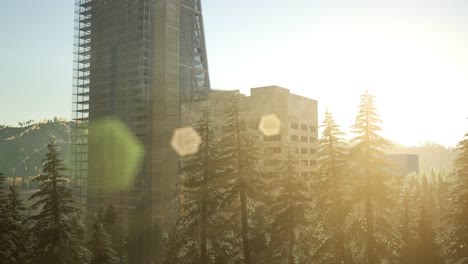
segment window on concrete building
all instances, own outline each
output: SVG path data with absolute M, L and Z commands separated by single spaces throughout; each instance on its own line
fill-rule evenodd
M 306 136 L 301 136 L 301 142 L 308 142 L 308 137 Z
M 316 165 L 317 161 L 316 163 L 316 160 L 310 160 L 310 166 L 312 166 Z
M 315 148 L 311 148 L 310 150 L 310 154 L 315 154 L 316 153 L 316 149 Z
M 308 149 L 306 148 L 301 148 L 301 154 L 308 154 Z
M 291 123 L 291 128 L 294 129 L 299 129 L 299 124 L 297 123 Z
M 272 153 L 281 153 L 281 147 L 272 147 L 270 148 Z
M 303 124 L 301 124 L 300 128 L 301 126 L 301 130 L 307 131 L 308 130 L 307 125 Z
M 301 172 L 301 176 L 305 176 L 304 177 L 308 176 L 308 172 L 306 170 L 305 172 Z
M 317 130 L 316 126 L 310 126 L 310 131 L 313 132 L 317 132 Z
M 314 143 L 317 139 L 314 137 L 310 137 L 310 143 Z
M 264 136 L 264 141 L 281 141 L 281 135 L 275 135 L 273 136 Z
M 290 138 L 291 136 L 291 141 L 298 141 L 299 137 L 296 135 L 291 135 Z
M 308 160 L 302 160 L 301 164 L 302 162 L 302 166 L 308 166 Z

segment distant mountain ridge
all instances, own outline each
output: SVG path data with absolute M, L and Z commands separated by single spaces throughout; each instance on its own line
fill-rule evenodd
M 24 126 L 16 127 L 0 126 L 0 172 L 3 172 L 8 177 L 17 177 L 26 178 L 37 175 L 40 171 L 47 149 L 46 146 L 52 139 L 59 145 L 61 154 L 67 165 L 70 166 L 70 139 L 72 123 L 60 118 L 54 118 L 54 120 L 46 120 L 35 123 L 30 122 L 20 123 Z M 449 171 L 453 165 L 453 161 L 456 157 L 456 151 L 438 144 L 432 143 L 419 146 L 411 147 L 407 147 L 397 144 L 387 151 L 388 154 L 415 154 L 419 155 L 419 167 L 421 172 L 425 170 L 429 171 L 432 167 Z
M 54 120 L 47 120 L 19 127 L 0 126 L 0 172 L 2 172 L 8 177 L 16 177 L 27 178 L 30 176 L 38 175 L 42 166 L 42 162 L 47 151 L 46 145 L 53 139 L 59 145 L 61 154 L 61 158 L 65 160 L 66 164 L 70 164 L 70 141 L 71 123 L 62 119 L 54 118 Z

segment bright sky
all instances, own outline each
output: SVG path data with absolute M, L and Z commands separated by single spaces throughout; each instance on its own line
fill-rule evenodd
M 327 107 L 344 130 L 348 131 L 355 118 L 360 95 L 367 89 L 376 96 L 376 105 L 383 120 L 384 136 L 391 140 L 408 145 L 414 145 L 428 141 L 454 146 L 468 130 L 468 15 L 468 1 L 464 0 L 287 0 L 239 0 L 235 1 L 203 0 L 204 20 L 212 88 L 237 89 L 248 94 L 250 87 L 278 85 L 288 88 L 294 93 L 319 100 L 319 121 Z M 30 119 L 40 120 L 45 117 L 62 116 L 71 118 L 71 94 L 73 59 L 73 1 L 47 0 L 0 1 L 0 31 L 3 35 L 0 45 L 2 62 L 0 66 L 0 124 L 12 124 Z

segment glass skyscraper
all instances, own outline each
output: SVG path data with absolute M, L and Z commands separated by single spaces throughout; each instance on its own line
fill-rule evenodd
M 143 207 L 144 220 L 150 226 L 155 226 L 164 232 L 172 222 L 170 212 L 178 167 L 178 158 L 169 144 L 173 132 L 180 124 L 180 104 L 204 99 L 210 91 L 208 68 L 200 0 L 76 0 L 75 29 L 75 59 L 73 99 L 74 128 L 72 132 L 74 184 L 76 194 L 89 215 L 112 203 L 124 218 L 135 214 L 135 208 Z M 108 166 L 118 167 L 121 161 L 105 166 L 98 162 L 126 150 L 117 150 L 112 146 L 103 146 L 103 136 L 93 138 L 93 125 L 107 118 L 112 118 L 124 124 L 143 146 L 143 159 L 131 184 L 108 183 L 111 181 L 118 181 L 118 176 L 109 174 Z

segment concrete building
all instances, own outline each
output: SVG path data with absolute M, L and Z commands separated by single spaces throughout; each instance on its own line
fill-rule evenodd
M 257 131 L 259 140 L 261 140 L 268 151 L 266 155 L 260 159 L 266 172 L 276 174 L 278 161 L 284 158 L 283 154 L 286 142 L 292 152 L 296 154 L 299 164 L 298 168 L 303 176 L 310 175 L 317 160 L 316 155 L 318 144 L 318 131 L 317 127 L 318 123 L 317 101 L 291 93 L 288 89 L 277 86 L 266 86 L 266 87 L 251 88 L 250 96 L 241 95 L 244 118 L 250 123 L 251 127 L 257 129 L 262 116 L 274 114 L 281 120 L 280 130 L 280 134 L 272 136 L 264 136 L 258 129 Z M 207 101 L 194 104 L 183 104 L 183 125 L 192 125 L 199 118 L 199 114 L 204 107 L 209 107 L 216 115 L 213 121 L 215 130 L 221 133 L 221 128 L 224 122 L 223 112 L 233 94 L 239 94 L 239 91 L 213 91 L 209 96 Z
M 261 117 L 271 114 L 275 114 L 281 121 L 280 134 L 273 136 L 261 136 L 266 147 L 270 150 L 268 155 L 264 159 L 264 167 L 265 171 L 273 174 L 277 172 L 275 167 L 280 159 L 284 158 L 283 151 L 286 143 L 299 161 L 298 168 L 302 176 L 308 176 L 313 171 L 313 167 L 316 163 L 316 155 L 318 144 L 318 128 L 317 101 L 291 93 L 288 89 L 277 86 L 268 86 L 266 87 L 251 88 L 251 96 L 245 98 L 247 118 L 253 123 L 258 124 Z
M 415 154 L 390 154 L 392 155 L 388 155 L 389 159 L 397 166 L 397 171 L 400 175 L 405 176 L 409 174 L 414 173 L 418 174 L 419 172 L 419 156 Z
M 171 222 L 171 204 L 178 167 L 178 158 L 169 144 L 173 131 L 180 126 L 180 102 L 193 102 L 205 99 L 210 91 L 210 87 L 200 0 L 76 0 L 75 35 L 75 68 L 73 96 L 75 126 L 72 132 L 74 181 L 76 193 L 89 215 L 110 203 L 117 207 L 119 213 L 124 216 L 133 216 L 135 207 L 139 205 L 145 207 L 145 221 L 161 230 L 166 231 Z M 140 143 L 144 151 L 143 159 L 131 184 L 119 184 L 117 175 L 110 175 L 108 170 L 96 160 L 105 159 L 111 163 L 108 167 L 120 167 L 125 161 L 106 159 L 120 153 L 111 146 L 103 146 L 113 132 L 111 127 L 101 136 L 91 128 L 106 118 L 112 118 L 122 123 Z M 116 181 L 118 185 L 110 189 L 110 181 Z

